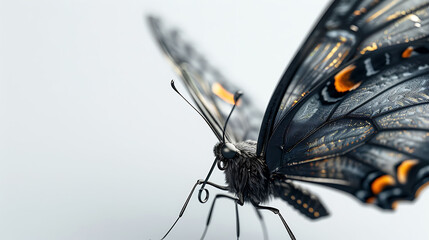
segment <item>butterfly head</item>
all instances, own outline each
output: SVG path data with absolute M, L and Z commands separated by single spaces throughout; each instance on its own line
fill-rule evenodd
M 217 159 L 218 159 L 217 164 L 219 169 L 221 170 L 225 170 L 228 166 L 230 161 L 232 161 L 240 155 L 241 154 L 240 150 L 233 144 L 228 142 L 225 143 L 221 142 L 217 144 L 216 145 L 214 149 L 214 153 Z
M 238 153 L 239 155 L 239 151 L 232 143 L 226 142 L 228 143 L 222 144 L 221 151 L 221 153 L 223 157 L 223 158 L 228 159 L 232 159 L 237 156 Z

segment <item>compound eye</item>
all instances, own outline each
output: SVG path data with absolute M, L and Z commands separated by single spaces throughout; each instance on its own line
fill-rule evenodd
M 225 143 L 223 146 L 221 151 L 222 155 L 225 159 L 233 159 L 237 154 L 238 150 L 233 144 L 229 143 Z

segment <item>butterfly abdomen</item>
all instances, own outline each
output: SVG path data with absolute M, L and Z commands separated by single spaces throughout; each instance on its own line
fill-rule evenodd
M 283 177 L 278 177 L 274 182 L 275 196 L 280 198 L 287 202 L 304 215 L 311 219 L 316 219 L 330 215 L 326 209 L 316 195 L 313 194 L 306 190 L 305 190 L 294 184 L 289 180 L 287 180 Z

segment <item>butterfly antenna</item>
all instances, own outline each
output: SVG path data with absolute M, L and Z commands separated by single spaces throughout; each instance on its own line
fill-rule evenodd
M 241 97 L 244 94 L 240 91 L 236 91 L 238 92 L 235 92 L 234 97 L 234 104 L 225 122 L 223 129 L 223 133 L 222 140 L 223 138 L 223 143 L 225 143 L 225 134 L 227 125 L 230 118 L 236 106 L 238 101 Z
M 171 80 L 171 86 L 175 92 L 191 106 L 204 120 L 214 133 L 220 142 L 221 139 L 219 135 L 212 124 L 208 121 L 206 117 L 190 103 L 177 89 L 175 86 L 174 81 L 175 80 Z

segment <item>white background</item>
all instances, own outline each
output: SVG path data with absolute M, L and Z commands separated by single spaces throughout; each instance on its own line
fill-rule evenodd
M 143 18 L 147 14 L 154 13 L 181 28 L 213 63 L 257 101 L 261 109 L 265 108 L 271 93 L 290 59 L 325 7 L 327 1 L 314 0 L 310 1 L 275 0 L 263 1 L 191 0 L 61 1 L 47 0 L 31 1 L 0 1 L 0 239 L 159 239 L 175 219 L 195 179 L 204 178 L 213 159 L 212 148 L 217 140 L 203 120 L 172 91 L 169 85 L 170 80 L 177 78 L 153 39 Z M 307 220 L 282 201 L 274 200 L 269 204 L 280 209 L 299 239 L 429 239 L 429 191 L 425 191 L 415 203 L 400 204 L 396 213 L 384 212 L 370 206 L 365 206 L 350 196 L 334 190 L 306 185 L 318 193 L 330 210 L 331 216 L 324 220 L 313 222 Z M 203 230 L 210 204 L 201 204 L 193 197 L 186 213 L 168 239 L 198 239 Z M 235 239 L 234 205 L 232 201 L 222 200 L 217 205 L 207 239 Z M 262 231 L 251 206 L 240 207 L 242 239 L 262 239 Z M 289 239 L 278 217 L 268 212 L 264 214 L 271 239 Z M 217 170 L 211 180 L 223 184 L 223 175 Z

